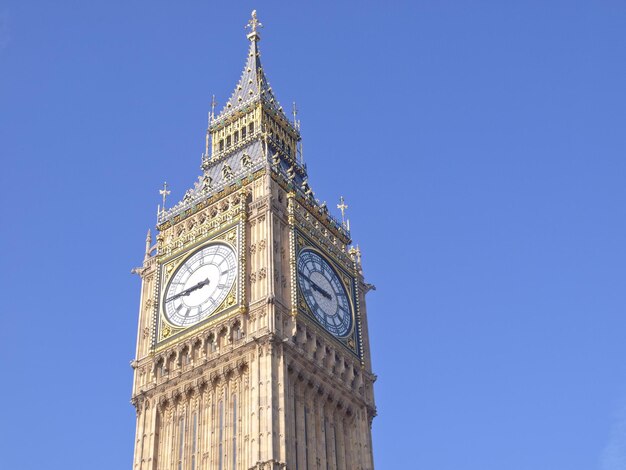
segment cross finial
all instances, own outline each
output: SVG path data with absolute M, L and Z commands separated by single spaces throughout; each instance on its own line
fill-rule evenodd
M 346 228 L 347 226 L 345 216 L 345 212 L 348 207 L 348 206 L 345 202 L 343 196 L 340 196 L 340 204 L 337 205 L 337 208 L 340 209 L 342 217 L 342 223 Z
M 159 190 L 159 192 L 162 196 L 162 210 L 165 211 L 166 204 L 166 200 L 167 196 L 171 193 L 171 191 L 167 189 L 167 182 L 164 182 L 163 189 L 161 190 Z
M 261 39 L 258 33 L 257 29 L 263 27 L 262 23 L 258 22 L 256 10 L 253 10 L 251 14 L 251 19 L 247 22 L 246 28 L 250 28 L 251 32 L 247 35 L 248 39 L 257 41 Z

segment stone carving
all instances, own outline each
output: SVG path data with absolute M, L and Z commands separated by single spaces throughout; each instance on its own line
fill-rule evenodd
M 252 162 L 250 156 L 246 153 L 244 152 L 242 157 L 241 159 L 241 163 L 243 168 L 248 169 L 252 166 Z
M 222 169 L 222 177 L 225 179 L 229 179 L 233 177 L 233 172 L 231 168 L 228 164 L 224 164 L 223 168 Z

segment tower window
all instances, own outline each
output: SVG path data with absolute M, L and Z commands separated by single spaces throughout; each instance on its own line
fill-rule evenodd
M 239 140 L 239 133 L 240 132 L 236 131 L 234 133 L 234 143 L 236 144 Z
M 237 460 L 237 396 L 233 394 L 233 444 L 232 453 L 233 457 L 232 464 L 232 468 L 236 470 Z
M 305 404 L 304 409 L 304 435 L 305 457 L 305 465 L 307 469 L 308 467 L 309 460 L 308 443 L 308 428 L 307 430 L 308 424 L 308 408 Z
M 326 416 L 324 416 L 323 429 L 324 437 L 324 441 L 326 460 L 326 466 L 327 470 L 330 470 L 330 465 L 328 437 L 328 422 Z
M 250 122 L 252 123 L 249 123 L 248 130 L 250 134 L 253 134 L 254 132 L 254 122 Z
M 181 362 L 184 367 L 190 363 L 190 354 L 188 349 L 185 349 L 182 354 Z
M 219 470 L 223 470 L 223 439 L 224 423 L 223 403 L 224 402 L 220 401 L 218 407 L 219 432 L 218 437 L 218 445 L 219 449 L 218 452 L 218 456 Z
M 219 151 L 223 151 L 224 149 L 224 141 L 222 138 L 219 142 Z
M 196 470 L 196 463 L 197 441 L 197 414 L 198 413 L 194 412 L 193 417 L 193 426 L 192 445 L 191 466 L 191 470 Z
M 179 449 L 178 466 L 178 470 L 182 470 L 183 462 L 183 458 L 184 452 L 183 454 L 184 446 L 184 416 L 182 416 L 179 421 Z
M 227 148 L 231 146 L 232 140 L 231 136 L 229 136 L 231 135 L 227 136 L 226 141 L 226 146 Z
M 333 438 L 334 442 L 335 460 L 335 465 L 338 470 L 339 467 L 339 458 L 338 443 L 336 431 L 337 429 L 335 424 L 333 424 Z
M 295 470 L 298 470 L 298 413 L 297 398 L 294 389 L 294 402 L 293 406 L 294 410 L 294 437 L 295 457 Z
M 242 140 L 246 138 L 246 128 L 244 125 L 241 129 L 241 136 Z

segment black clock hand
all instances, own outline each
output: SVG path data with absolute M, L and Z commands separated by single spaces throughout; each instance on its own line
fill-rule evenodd
M 301 271 L 300 272 L 300 273 L 303 277 L 309 281 L 313 289 L 317 291 L 323 295 L 325 297 L 330 300 L 332 299 L 332 298 L 331 294 L 330 294 L 313 281 Z
M 165 300 L 166 303 L 170 301 L 180 297 L 189 295 L 190 293 L 207 285 L 211 282 L 209 280 L 208 278 L 203 281 L 201 281 L 195 285 L 189 288 L 184 290 L 177 294 Z
M 330 294 L 322 288 L 312 281 L 311 282 L 312 286 L 314 290 L 316 290 L 320 293 L 325 297 L 330 300 L 332 299 L 332 295 Z

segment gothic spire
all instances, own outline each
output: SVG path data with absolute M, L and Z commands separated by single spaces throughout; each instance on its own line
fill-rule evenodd
M 261 101 L 275 111 L 284 115 L 282 108 L 279 104 L 265 75 L 261 62 L 258 44 L 261 38 L 258 30 L 263 26 L 258 20 L 256 14 L 255 9 L 246 27 L 251 31 L 246 35 L 250 42 L 249 51 L 243 71 L 239 81 L 235 89 L 231 95 L 225 106 L 217 117 L 213 121 L 213 125 L 218 124 L 224 118 L 232 114 L 236 111 L 245 109 L 253 102 Z

